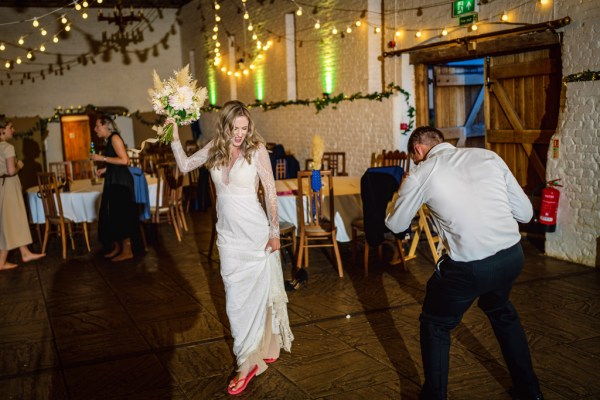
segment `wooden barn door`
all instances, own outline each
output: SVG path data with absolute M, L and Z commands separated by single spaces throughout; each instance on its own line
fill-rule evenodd
M 561 68 L 560 47 L 556 47 L 508 55 L 486 57 L 485 66 L 485 109 L 486 147 L 500 155 L 505 161 L 528 195 L 536 188 L 546 180 L 546 166 L 548 147 L 557 125 L 561 87 Z
M 437 65 L 433 67 L 433 81 L 435 85 L 433 91 L 434 101 L 435 127 L 442 131 L 447 142 L 451 143 L 458 147 L 484 147 L 483 141 L 484 131 L 484 114 L 483 110 L 484 94 L 483 81 L 484 83 L 483 65 L 475 63 L 470 65 Z

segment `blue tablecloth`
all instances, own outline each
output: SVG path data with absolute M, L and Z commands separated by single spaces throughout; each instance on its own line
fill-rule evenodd
M 142 206 L 142 209 L 140 213 L 140 220 L 146 220 L 151 218 L 150 209 L 150 199 L 149 195 L 148 184 L 145 176 L 143 171 L 138 167 L 131 167 L 130 165 L 129 170 L 133 177 L 134 181 L 134 189 L 135 193 L 136 203 Z

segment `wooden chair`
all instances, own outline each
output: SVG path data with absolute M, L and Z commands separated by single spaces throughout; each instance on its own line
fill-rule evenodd
M 285 159 L 278 159 L 277 161 L 276 159 L 275 178 L 276 180 L 285 179 L 286 177 L 286 164 Z
M 198 143 L 194 140 L 188 140 L 185 142 L 185 146 L 184 149 L 187 155 L 189 156 L 193 154 L 199 150 L 199 148 Z
M 282 221 L 280 218 L 279 222 L 280 240 L 281 250 L 287 248 L 291 248 L 291 252 L 292 264 L 296 257 L 296 230 L 295 226 L 291 223 L 287 221 Z M 266 202 L 264 193 L 264 189 L 261 182 L 259 188 L 257 194 L 262 207 L 266 214 L 268 215 L 268 212 L 266 208 Z
M 346 152 L 324 152 L 323 157 L 323 168 L 326 170 L 331 170 L 334 176 L 347 176 L 346 167 Z
M 388 151 L 383 150 L 382 157 L 382 166 L 399 166 L 403 168 L 405 172 L 405 174 L 409 174 L 410 163 L 410 159 L 407 153 L 403 151 L 401 152 L 398 150 L 386 152 Z
M 200 169 L 196 168 L 196 169 L 191 170 L 188 174 L 189 185 L 184 187 L 183 190 L 184 197 L 184 201 L 186 205 L 186 213 L 189 213 L 190 204 L 194 201 L 194 202 L 198 202 L 199 198 L 199 181 Z
M 73 174 L 73 180 L 86 179 L 90 179 L 94 178 L 94 163 L 90 160 L 76 160 L 72 162 Z
M 336 238 L 337 231 L 335 227 L 334 217 L 335 213 L 334 206 L 333 176 L 332 171 L 320 171 L 323 185 L 319 191 L 314 191 L 311 185 L 311 181 L 312 171 L 302 171 L 298 173 L 298 192 L 296 201 L 298 217 L 299 235 L 300 236 L 297 261 L 296 265 L 299 270 L 303 260 L 306 269 L 308 266 L 308 249 L 316 247 L 333 247 L 337 263 L 339 277 L 343 277 L 343 268 Z M 329 202 L 329 215 L 325 215 L 324 205 L 325 200 Z M 319 244 L 310 244 L 315 241 Z
M 37 173 L 39 192 L 42 200 L 46 222 L 43 242 L 42 247 L 42 253 L 45 252 L 47 243 L 52 225 L 57 227 L 56 233 L 61 237 L 62 243 L 62 251 L 63 259 L 66 259 L 66 241 L 67 233 L 70 239 L 72 250 L 76 249 L 73 237 L 75 223 L 64 217 L 60 193 L 56 174 L 52 172 L 49 173 L 39 172 Z M 87 227 L 87 222 L 81 223 L 88 251 L 91 252 Z
M 417 223 L 412 225 L 411 229 L 414 233 L 411 243 L 408 255 L 404 259 L 409 260 L 415 258 L 417 246 L 420 240 L 422 233 L 425 233 L 429 248 L 433 257 L 434 263 L 437 263 L 443 251 L 443 245 L 438 236 L 433 233 L 430 227 L 434 227 L 429 211 L 426 205 L 423 205 L 419 210 L 417 214 L 418 218 Z
M 165 164 L 158 168 L 157 181 L 157 190 L 155 206 L 151 206 L 151 222 L 157 224 L 166 222 L 172 225 L 175 231 L 178 241 L 181 241 L 181 233 L 180 235 L 178 216 L 176 208 L 174 206 L 176 194 L 177 181 L 179 177 L 177 174 L 178 170 L 173 171 L 172 166 Z
M 73 180 L 73 166 L 71 161 L 65 161 L 61 162 L 49 162 L 49 172 L 54 172 L 58 181 L 64 182 L 68 180 Z

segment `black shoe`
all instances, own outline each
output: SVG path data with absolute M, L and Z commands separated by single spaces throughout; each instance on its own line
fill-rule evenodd
M 285 284 L 285 290 L 288 291 L 292 291 L 297 290 L 303 287 L 308 285 L 308 274 L 305 269 L 301 268 L 295 275 L 294 279 L 290 281 L 286 281 Z
M 524 393 L 515 389 L 516 388 L 510 388 L 508 392 L 508 393 L 511 397 L 512 400 L 544 400 L 544 396 L 541 392 L 536 395 L 532 395 Z

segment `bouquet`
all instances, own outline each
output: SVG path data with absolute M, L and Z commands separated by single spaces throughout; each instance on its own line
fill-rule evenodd
M 174 77 L 162 81 L 155 70 L 153 72 L 153 79 L 154 87 L 148 90 L 153 110 L 159 115 L 164 115 L 174 120 L 177 125 L 188 125 L 200 118 L 200 109 L 204 103 L 207 97 L 207 89 L 203 87 L 196 87 L 197 81 L 192 79 L 189 73 L 189 65 L 187 65 L 179 71 L 174 71 Z M 173 125 L 171 122 L 162 129 L 156 128 L 158 141 L 164 144 L 170 144 L 173 139 Z

